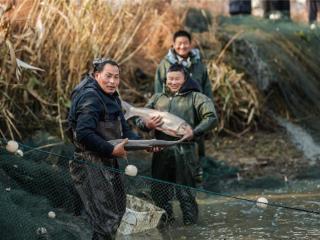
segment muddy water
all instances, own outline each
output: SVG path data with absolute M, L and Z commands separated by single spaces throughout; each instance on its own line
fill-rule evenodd
M 156 229 L 142 234 L 137 234 L 125 237 L 119 235 L 117 239 L 203 239 L 286 239 L 320 239 L 320 215 L 299 211 L 295 211 L 279 207 L 268 206 L 264 209 L 259 208 L 254 204 L 249 202 L 199 193 L 198 199 L 200 214 L 200 220 L 197 225 L 185 227 L 182 224 L 181 216 L 178 203 L 174 203 L 175 207 L 175 211 L 177 219 L 173 226 L 160 230 Z M 237 196 L 250 199 L 257 199 L 258 196 L 264 196 L 270 201 L 268 202 L 296 208 L 302 208 L 320 212 L 320 181 L 298 181 L 289 183 L 285 188 L 270 191 L 258 192 L 253 191 L 244 193 Z

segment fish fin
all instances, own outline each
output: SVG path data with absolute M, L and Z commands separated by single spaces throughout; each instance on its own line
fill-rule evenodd
M 130 110 L 133 109 L 133 106 L 128 103 L 125 101 L 121 100 L 121 104 L 124 111 L 125 111 L 124 116 L 126 120 L 127 120 L 134 116 L 133 112 Z

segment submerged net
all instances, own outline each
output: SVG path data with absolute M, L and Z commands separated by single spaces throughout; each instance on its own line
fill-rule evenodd
M 7 152 L 4 146 L 0 144 L 0 203 L 0 227 L 3 240 L 38 239 L 57 239 L 61 240 L 86 239 L 91 239 L 92 231 L 91 227 L 86 221 L 86 216 L 79 197 L 74 187 L 69 173 L 68 164 L 70 157 L 57 154 L 57 148 L 48 148 L 44 150 L 20 144 L 20 149 L 24 152 L 23 156 Z M 218 239 L 226 233 L 220 232 L 212 233 L 210 228 L 216 229 L 215 224 L 218 218 L 225 218 L 226 213 L 224 209 L 219 209 L 219 205 L 210 208 L 210 202 L 217 203 L 215 196 L 228 197 L 228 194 L 221 194 L 202 189 L 198 189 L 158 180 L 150 177 L 147 166 L 143 171 L 146 176 L 140 175 L 133 177 L 125 175 L 123 169 L 127 162 L 123 159 L 120 170 L 112 169 L 107 170 L 120 174 L 125 184 L 125 190 L 127 194 L 127 206 L 130 210 L 123 221 L 125 225 L 120 227 L 121 233 L 117 233 L 117 239 L 126 239 L 125 234 L 133 234 L 131 239 L 169 239 L 175 239 L 183 234 L 188 234 L 192 235 L 192 231 L 196 231 L 200 234 L 205 232 L 210 235 L 202 237 L 209 238 L 213 233 Z M 184 225 L 189 219 L 182 216 L 181 209 L 185 205 L 189 203 L 183 198 L 186 194 L 197 198 L 199 205 L 199 222 L 191 228 Z M 161 216 L 167 216 L 161 208 L 155 206 L 160 206 L 169 197 L 173 207 L 175 219 L 174 224 L 167 218 L 164 223 L 167 227 L 161 228 L 158 223 Z M 235 201 L 231 204 L 236 204 L 237 208 L 261 214 L 264 210 L 254 210 L 255 200 L 233 197 Z M 223 167 L 216 165 L 216 178 L 224 178 L 217 172 Z M 56 216 L 51 219 L 48 214 L 52 210 Z M 89 164 L 93 168 L 99 168 L 99 165 Z M 278 211 L 279 205 L 276 209 L 271 210 L 271 214 Z M 157 192 L 152 192 L 152 188 L 157 188 Z M 220 199 L 224 202 L 229 202 L 224 198 Z M 230 175 L 235 175 L 230 168 Z M 67 150 L 61 152 L 67 155 Z M 246 202 L 239 205 L 239 201 Z M 291 218 L 290 214 L 285 218 Z M 180 204 L 177 200 L 181 199 Z

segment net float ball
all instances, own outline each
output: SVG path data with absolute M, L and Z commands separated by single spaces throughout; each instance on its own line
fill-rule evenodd
M 6 150 L 9 152 L 14 153 L 18 150 L 19 146 L 17 142 L 13 140 L 12 140 L 8 141 L 8 142 L 6 146 Z
M 256 202 L 256 204 L 259 208 L 263 208 L 263 209 L 267 208 L 268 200 L 264 197 L 259 197 Z
M 125 174 L 129 176 L 136 176 L 138 171 L 137 167 L 133 165 L 127 165 L 125 169 Z
M 48 217 L 52 219 L 54 219 L 56 216 L 55 212 L 51 211 L 48 212 Z

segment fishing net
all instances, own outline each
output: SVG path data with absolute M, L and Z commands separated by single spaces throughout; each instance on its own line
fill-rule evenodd
M 86 221 L 86 215 L 79 196 L 75 189 L 69 173 L 68 163 L 72 158 L 60 154 L 70 154 L 70 149 L 66 150 L 63 146 L 51 147 L 48 143 L 45 150 L 20 144 L 23 155 L 9 153 L 4 147 L 6 141 L 2 141 L 0 152 L 0 190 L 1 206 L 0 229 L 5 229 L 1 239 L 91 239 L 92 229 Z M 144 172 L 146 176 L 131 177 L 124 174 L 123 168 L 128 164 L 126 160 L 121 160 L 121 170 L 104 167 L 116 174 L 120 174 L 126 186 L 127 202 L 127 210 L 119 229 L 119 235 L 138 233 L 151 229 L 155 229 L 159 224 L 160 219 L 166 225 L 168 221 L 165 211 L 160 206 L 174 199 L 174 192 L 183 193 L 193 197 L 193 202 L 196 195 L 196 190 L 150 178 L 150 166 L 144 169 L 139 167 L 139 174 Z M 94 164 L 88 164 L 92 168 L 103 168 Z M 183 204 L 188 204 L 188 199 L 184 199 Z
M 245 17 L 221 18 L 221 27 L 232 35 L 238 32 L 243 32 L 232 44 L 227 58 L 234 66 L 247 74 L 252 82 L 261 90 L 266 94 L 268 108 L 284 117 L 288 116 L 303 127 L 308 130 L 318 142 L 320 139 L 320 126 L 318 122 L 320 111 L 319 103 L 320 99 L 320 84 L 319 80 L 320 70 L 319 66 L 320 62 L 318 54 L 320 50 L 319 39 L 320 41 L 320 28 L 312 29 L 307 25 L 299 24 L 286 20 L 276 21 L 264 19 L 258 19 L 251 16 Z
M 38 147 L 20 144 L 23 154 L 12 154 L 5 150 L 5 141 L 2 141 L 0 149 L 0 193 L 1 204 L 0 227 L 2 234 L 1 239 L 7 240 L 28 239 L 60 239 L 64 240 L 81 239 L 91 239 L 92 231 L 91 227 L 86 220 L 86 215 L 79 197 L 74 187 L 69 173 L 68 164 L 71 157 L 63 154 L 71 154 L 71 147 L 45 145 L 45 150 Z M 218 212 L 223 211 L 218 209 L 212 210 L 206 201 L 216 201 L 215 196 L 229 196 L 209 191 L 210 185 L 206 190 L 202 188 L 198 189 L 158 180 L 150 177 L 150 163 L 143 166 L 138 166 L 139 175 L 134 177 L 124 174 L 123 168 L 128 164 L 128 160 L 122 160 L 120 170 L 108 168 L 109 171 L 120 174 L 125 184 L 125 189 L 127 196 L 127 209 L 117 234 L 117 239 L 127 239 L 126 236 L 132 236 L 132 239 L 143 239 L 147 237 L 151 239 L 167 239 L 167 237 L 174 239 L 182 234 L 188 234 L 192 237 L 192 230 L 209 234 L 208 226 L 213 227 L 219 216 Z M 218 184 L 218 179 L 225 181 L 226 176 L 220 173 L 225 171 L 227 176 L 234 177 L 236 169 L 227 167 L 221 164 L 210 165 L 205 164 L 206 179 L 215 176 L 215 181 L 211 181 Z M 189 220 L 188 214 L 182 214 L 184 207 L 190 208 L 185 212 L 199 211 L 199 222 L 192 228 L 188 228 L 185 224 L 194 220 L 191 215 Z M 239 199 L 247 203 L 236 207 L 240 209 L 250 209 L 257 215 L 256 207 L 247 207 L 256 201 L 234 197 L 237 201 L 231 204 L 236 204 Z M 195 197 L 200 202 L 199 209 L 192 208 Z M 138 165 L 138 162 L 150 162 L 149 159 L 129 161 Z M 164 211 L 166 201 L 171 203 L 173 207 Z M 168 214 L 171 210 L 175 213 L 169 219 Z M 91 168 L 100 168 L 101 166 L 90 164 Z M 217 237 L 226 235 L 216 233 Z M 186 199 L 185 196 L 193 196 Z M 212 232 L 205 238 L 209 238 Z

